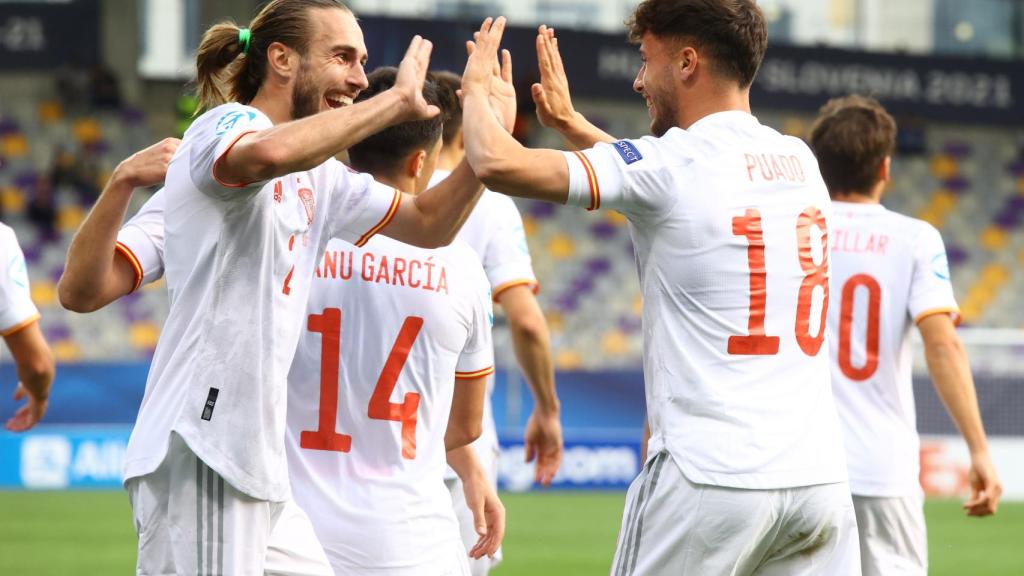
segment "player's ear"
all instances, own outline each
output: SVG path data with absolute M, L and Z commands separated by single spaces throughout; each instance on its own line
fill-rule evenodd
M 287 46 L 280 42 L 273 42 L 267 47 L 268 71 L 286 79 L 290 79 L 293 75 L 299 63 L 297 53 Z
M 679 52 L 677 64 L 680 78 L 683 82 L 687 82 L 693 78 L 700 60 L 699 53 L 691 46 L 684 46 Z
M 427 151 L 420 149 L 410 155 L 407 166 L 408 175 L 412 176 L 419 179 L 425 166 L 427 157 Z
M 887 183 L 890 181 L 891 177 L 891 156 L 886 156 L 881 164 L 880 164 L 878 177 L 880 181 Z

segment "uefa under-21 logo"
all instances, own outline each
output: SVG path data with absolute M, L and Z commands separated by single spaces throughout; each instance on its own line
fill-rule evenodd
M 950 280 L 950 271 L 948 261 L 946 254 L 943 252 L 938 254 L 937 254 L 932 258 L 931 263 L 932 270 L 935 276 L 942 280 Z
M 256 113 L 249 111 L 234 111 L 227 113 L 220 118 L 216 127 L 216 136 L 220 136 L 233 129 L 240 124 L 247 124 L 256 118 Z

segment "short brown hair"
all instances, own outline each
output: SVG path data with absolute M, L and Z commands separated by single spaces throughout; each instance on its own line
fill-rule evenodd
M 893 118 L 875 98 L 855 95 L 829 100 L 821 109 L 819 115 L 811 127 L 810 144 L 818 160 L 819 168 L 831 195 L 845 193 L 870 194 L 879 179 L 879 171 L 886 157 L 891 156 L 895 152 L 896 124 Z
M 267 48 L 274 42 L 281 42 L 305 57 L 311 35 L 312 20 L 307 12 L 311 9 L 339 9 L 350 13 L 349 8 L 339 0 L 271 0 L 260 11 L 248 26 L 250 30 L 250 39 L 247 53 L 243 53 L 243 47 L 239 40 L 240 27 L 231 21 L 224 21 L 211 26 L 204 34 L 196 53 L 197 76 L 196 83 L 199 102 L 196 114 L 232 100 L 247 104 L 255 97 L 266 75 L 267 63 Z
M 716 70 L 722 75 L 736 80 L 742 89 L 750 86 L 762 62 L 767 44 L 767 27 L 764 14 L 753 0 L 645 0 L 636 9 L 627 23 L 631 43 L 640 43 L 644 35 L 648 33 L 660 38 L 688 39 L 696 43 L 697 47 L 707 52 Z
M 457 96 L 457 92 L 461 87 L 461 76 L 453 72 L 447 71 L 432 71 L 429 78 L 436 82 L 439 86 L 445 89 L 450 93 L 449 97 L 453 99 L 454 108 L 450 117 L 444 122 L 443 131 L 443 145 L 447 146 L 451 144 L 462 127 L 462 106 Z

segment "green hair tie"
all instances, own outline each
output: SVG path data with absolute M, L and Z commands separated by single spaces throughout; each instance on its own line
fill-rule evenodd
M 251 33 L 250 29 L 246 28 L 240 28 L 238 35 L 238 41 L 242 46 L 242 53 L 247 54 L 250 47 Z

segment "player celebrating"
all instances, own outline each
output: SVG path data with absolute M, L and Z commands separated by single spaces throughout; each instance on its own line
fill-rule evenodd
M 879 203 L 890 177 L 890 158 L 895 148 L 896 123 L 875 99 L 852 96 L 827 102 L 811 129 L 810 141 L 834 204 L 832 251 L 833 281 L 838 297 L 828 314 L 834 388 L 844 432 L 850 479 L 859 530 L 863 575 L 927 574 L 927 547 L 919 471 L 919 440 L 917 435 L 911 372 L 910 338 L 912 323 L 916 324 L 924 342 L 928 367 L 938 393 L 966 441 L 971 453 L 971 498 L 964 506 L 970 516 L 994 514 L 1002 489 L 989 454 L 967 357 L 953 327 L 958 315 L 942 240 L 937 230 L 925 222 L 888 211 Z
M 393 89 L 357 105 L 346 106 L 366 81 L 362 72 L 365 50 L 356 19 L 341 3 L 331 0 L 273 0 L 262 9 L 248 29 L 220 23 L 207 31 L 196 55 L 201 105 L 208 110 L 189 129 L 168 169 L 165 193 L 166 271 L 171 304 L 126 458 L 126 481 L 140 533 L 138 569 L 140 573 L 193 572 L 257 574 L 263 570 L 269 535 L 281 520 L 289 492 L 284 451 L 285 379 L 299 336 L 314 260 L 301 254 L 319 250 L 329 237 L 338 237 L 362 245 L 378 232 L 424 246 L 448 244 L 482 188 L 466 166 L 440 186 L 403 202 L 403 195 L 344 168 L 332 155 L 390 124 L 437 115 L 420 94 L 431 50 L 430 42 L 414 37 Z M 331 573 L 314 539 L 299 537 L 294 542 L 309 547 L 310 573 Z M 298 523 L 292 534 L 309 528 L 300 514 L 287 516 Z
M 639 4 L 628 26 L 644 62 L 633 86 L 647 101 L 654 137 L 626 140 L 569 153 L 523 148 L 500 127 L 488 108 L 488 99 L 498 91 L 489 78 L 505 22 L 484 22 L 463 76 L 465 139 L 468 161 L 487 186 L 496 191 L 595 209 L 608 208 L 622 212 L 630 221 L 644 301 L 644 366 L 651 437 L 647 466 L 630 489 L 612 572 L 616 574 L 855 574 L 860 572 L 854 513 L 846 477 L 838 420 L 831 395 L 825 321 L 829 281 L 827 241 L 830 201 L 813 156 L 805 144 L 762 125 L 749 112 L 749 88 L 767 46 L 764 15 L 752 0 L 648 0 Z
M 14 360 L 19 381 L 14 392 L 14 401 L 26 400 L 25 404 L 17 409 L 14 415 L 6 421 L 5 428 L 12 432 L 21 432 L 31 429 L 40 421 L 46 412 L 50 390 L 55 374 L 55 365 L 53 355 L 43 335 L 38 322 L 40 315 L 30 296 L 29 278 L 24 256 L 13 230 L 7 225 L 0 223 L 0 285 L 0 332 Z
M 443 479 L 446 447 L 454 458 L 452 464 L 466 483 L 466 496 L 477 501 L 488 492 L 496 515 L 504 515 L 487 478 L 468 442 L 479 436 L 487 377 L 493 372 L 490 290 L 476 254 L 461 240 L 438 250 L 420 249 L 386 238 L 375 238 L 361 248 L 332 239 L 315 274 L 309 306 L 308 329 L 303 335 L 289 376 L 288 446 L 290 470 L 296 501 L 308 512 L 337 575 L 389 574 L 394 576 L 428 574 L 468 574 L 467 556 Z M 352 168 L 372 174 L 378 181 L 412 193 L 424 190 L 434 169 L 441 144 L 442 119 L 437 117 L 390 127 L 352 146 L 348 151 Z M 501 540 L 501 522 L 488 529 L 477 521 L 470 549 L 474 557 L 494 553 Z M 357 101 L 376 96 L 395 84 L 395 69 L 383 68 L 369 75 L 369 86 Z M 456 96 L 428 81 L 424 88 L 425 100 L 451 113 Z
M 458 239 L 465 241 L 479 256 L 489 281 L 494 302 L 500 304 L 507 318 L 515 354 L 535 400 L 535 406 L 528 420 L 525 435 L 526 461 L 536 460 L 536 481 L 547 486 L 559 468 L 562 454 L 562 435 L 547 322 L 535 298 L 539 284 L 534 274 L 520 215 L 515 203 L 505 195 L 485 191 L 459 233 Z M 443 143 L 432 183 L 441 182 L 464 158 L 461 105 L 456 104 L 457 109 L 452 118 L 444 123 Z M 472 444 L 496 487 L 499 446 L 491 401 L 494 380 L 492 375 L 488 381 L 482 436 Z M 447 479 L 466 548 L 472 547 L 477 539 L 472 513 L 463 499 L 464 492 L 453 472 Z M 470 565 L 473 576 L 484 576 L 502 560 L 500 551 L 494 558 L 484 557 L 473 560 Z M 450 72 L 433 73 L 435 79 L 454 93 L 461 87 L 461 78 Z

